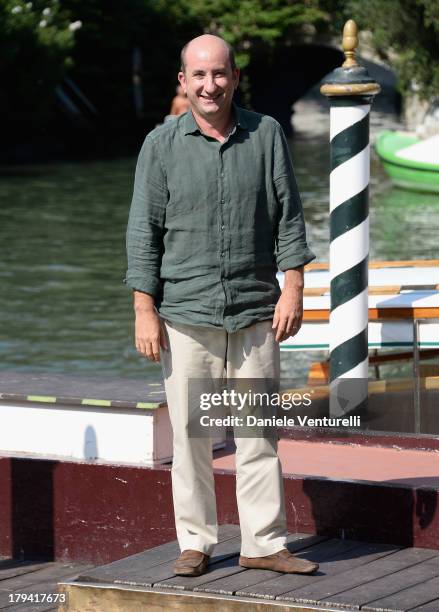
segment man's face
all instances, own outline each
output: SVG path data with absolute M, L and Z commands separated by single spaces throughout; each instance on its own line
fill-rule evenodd
M 208 120 L 214 118 L 221 118 L 229 114 L 232 102 L 233 94 L 239 82 L 239 70 L 231 68 L 227 49 L 216 41 L 197 41 L 188 46 L 185 59 L 185 72 L 180 72 L 178 78 L 190 102 L 193 111 L 200 116 Z

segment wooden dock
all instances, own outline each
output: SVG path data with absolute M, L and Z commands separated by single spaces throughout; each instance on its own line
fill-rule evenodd
M 78 572 L 85 572 L 94 566 L 78 563 L 53 562 L 41 560 L 28 560 L 22 561 L 14 559 L 0 559 L 0 610 L 7 612 L 52 612 L 58 609 L 59 604 L 55 601 L 57 592 L 61 596 L 58 589 L 58 581 L 72 579 L 78 576 Z
M 220 528 L 218 543 L 211 558 L 208 573 L 194 578 L 174 576 L 172 566 L 179 553 L 178 542 L 173 541 L 100 567 L 82 570 L 76 579 L 62 581 L 59 585 L 60 592 L 66 594 L 66 601 L 58 610 L 65 612 L 115 612 L 180 610 L 195 612 L 206 609 L 212 612 L 315 610 L 335 610 L 377 612 L 439 612 L 439 550 L 421 548 L 401 547 L 379 543 L 370 543 L 344 539 L 334 539 L 308 534 L 290 534 L 287 547 L 300 557 L 319 562 L 319 571 L 313 575 L 288 575 L 266 570 L 244 569 L 238 565 L 240 546 L 239 526 L 223 524 Z

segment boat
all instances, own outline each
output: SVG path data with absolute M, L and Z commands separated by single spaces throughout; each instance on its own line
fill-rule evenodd
M 375 148 L 386 172 L 397 186 L 410 190 L 439 193 L 439 133 L 422 141 L 415 133 L 386 130 L 378 133 L 375 144 Z
M 414 322 L 419 321 L 419 332 L 418 345 L 419 349 L 439 349 L 439 260 L 401 260 L 399 261 L 369 261 L 369 287 L 368 291 L 369 331 L 368 337 L 369 349 L 413 349 Z M 329 351 L 330 276 L 328 263 L 310 263 L 305 268 L 304 313 L 302 327 L 296 335 L 283 341 L 280 346 L 282 351 Z M 284 282 L 284 274 L 280 271 L 277 276 L 281 289 Z
M 379 261 L 369 262 L 368 311 L 368 330 L 369 364 L 374 367 L 376 377 L 380 378 L 379 365 L 386 363 L 414 360 L 414 368 L 420 376 L 431 375 L 439 376 L 439 365 L 419 365 L 421 360 L 436 358 L 439 352 L 439 260 L 401 260 L 399 261 Z M 280 349 L 285 352 L 298 351 L 325 351 L 329 356 L 330 340 L 330 275 L 328 263 L 310 263 L 305 268 L 305 285 L 303 305 L 304 310 L 302 326 L 297 334 L 281 342 Z M 324 384 L 329 382 L 329 360 L 310 363 L 308 378 L 308 384 Z M 283 286 L 284 274 L 280 271 L 277 276 L 281 289 Z M 390 354 L 387 349 L 394 349 Z

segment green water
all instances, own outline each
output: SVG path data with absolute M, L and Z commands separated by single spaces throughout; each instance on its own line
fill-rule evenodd
M 1 368 L 22 371 L 156 378 L 160 376 L 160 367 L 140 357 L 134 347 L 132 301 L 131 294 L 122 282 L 125 272 L 125 233 L 132 187 L 135 159 L 30 167 L 15 172 L 4 170 L 0 176 L 0 234 L 2 249 L 0 272 L 2 287 L 0 295 L 0 348 Z M 437 237 L 439 233 L 439 198 L 434 195 L 413 193 L 393 188 L 373 155 L 371 175 L 371 259 L 437 258 Z M 321 262 L 328 260 L 328 164 L 329 148 L 324 136 L 293 141 L 292 148 L 298 182 L 302 194 L 310 244 Z M 302 379 L 313 355 L 284 354 L 283 371 Z

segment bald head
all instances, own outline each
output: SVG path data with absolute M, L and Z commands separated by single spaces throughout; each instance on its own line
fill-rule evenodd
M 188 60 L 191 57 L 203 59 L 209 59 L 214 55 L 223 54 L 225 59 L 227 59 L 232 71 L 236 69 L 234 51 L 230 44 L 220 37 L 215 35 L 208 34 L 204 34 L 193 39 L 184 46 L 181 52 L 181 71 L 185 73 Z
M 229 45 L 220 37 L 206 34 L 192 40 L 182 49 L 182 69 L 178 75 L 178 79 L 186 94 L 195 117 L 201 122 L 205 121 L 211 126 L 215 124 L 223 129 L 231 123 L 233 95 L 239 84 L 239 69 L 235 67 L 233 51 Z

